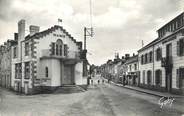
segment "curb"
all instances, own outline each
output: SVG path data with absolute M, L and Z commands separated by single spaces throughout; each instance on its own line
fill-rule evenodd
M 184 96 L 179 96 L 169 95 L 171 96 L 165 95 L 161 95 L 153 93 L 140 90 L 132 88 L 127 87 L 122 85 L 123 84 L 118 84 L 111 81 L 110 82 L 110 83 L 117 86 L 122 87 L 126 89 L 128 89 L 136 91 L 147 94 L 152 95 L 159 97 L 167 97 L 180 98 L 184 98 Z
M 150 94 L 148 95 L 153 95 L 159 97 L 167 97 L 165 96 L 159 95 L 152 93 L 139 90 L 127 87 L 120 84 L 117 84 L 111 81 L 110 83 L 112 83 L 114 85 L 125 88 L 126 89 L 127 89 L 140 92 L 143 93 Z

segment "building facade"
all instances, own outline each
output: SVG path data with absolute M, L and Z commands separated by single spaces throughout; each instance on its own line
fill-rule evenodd
M 182 94 L 184 90 L 184 13 L 181 13 L 181 14 L 162 27 L 157 31 L 158 33 L 158 38 L 153 41 L 138 51 L 139 64 L 140 78 L 140 86 L 142 87 L 160 91 L 164 91 L 173 93 Z
M 8 40 L 8 41 L 3 44 L 5 45 L 1 45 L 0 48 L 0 85 L 1 87 L 11 89 L 11 46 L 17 43 L 15 42 L 17 41 L 12 40 Z
M 39 92 L 41 88 L 46 88 L 50 90 L 53 90 L 60 86 L 69 85 L 80 85 L 87 84 L 87 76 L 85 72 L 86 71 L 84 67 L 86 59 L 84 59 L 82 47 L 82 42 L 77 42 L 63 27 L 56 25 L 44 31 L 39 32 L 39 27 L 31 25 L 29 28 L 30 32 L 26 37 L 25 34 L 25 20 L 21 20 L 18 24 L 18 37 L 17 44 L 11 47 L 12 53 L 12 63 L 11 67 L 12 69 L 11 74 L 12 78 L 11 85 L 15 91 L 22 92 L 26 94 L 30 94 Z
M 128 59 L 125 63 L 126 69 L 127 69 L 125 73 L 128 84 L 127 82 L 128 85 L 138 86 L 139 82 L 138 71 L 138 56 L 136 55 L 134 55 Z

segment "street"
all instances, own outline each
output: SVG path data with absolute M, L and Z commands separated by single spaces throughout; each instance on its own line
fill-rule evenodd
M 138 92 L 121 87 L 116 86 L 111 84 L 104 83 L 104 84 L 100 83 L 100 84 L 95 83 L 100 77 L 94 79 L 94 85 L 89 86 L 88 91 L 84 92 L 69 94 L 44 94 L 28 96 L 21 95 L 17 95 L 13 93 L 6 90 L 2 90 L 2 96 L 0 108 L 1 114 L 3 116 L 10 116 L 8 115 L 15 116 L 180 116 L 184 114 L 183 99 L 181 98 L 176 98 L 171 107 L 169 106 L 165 106 L 161 109 L 157 101 L 161 98 L 150 95 Z

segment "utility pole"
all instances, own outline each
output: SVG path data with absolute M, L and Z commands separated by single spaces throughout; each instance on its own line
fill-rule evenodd
M 89 37 L 93 37 L 94 34 L 92 26 L 91 28 L 88 28 L 84 27 L 84 50 L 88 50 L 86 48 L 86 38 Z
M 84 60 L 83 65 L 83 76 L 88 76 L 87 69 L 88 62 L 86 57 L 87 55 L 87 49 L 86 44 L 87 42 L 86 41 L 87 37 L 93 37 L 93 33 L 92 18 L 92 0 L 89 1 L 90 9 L 90 28 L 88 27 L 89 28 L 85 27 L 84 28 L 84 50 L 82 52 L 82 59 Z M 88 82 L 89 82 L 89 78 L 87 77 L 88 78 Z
M 84 50 L 86 50 L 86 27 L 84 27 Z

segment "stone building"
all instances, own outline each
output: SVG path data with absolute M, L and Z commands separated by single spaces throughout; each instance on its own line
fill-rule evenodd
M 133 56 L 128 59 L 125 63 L 126 69 L 127 69 L 126 72 L 126 76 L 128 83 L 128 85 L 131 85 L 138 86 L 139 82 L 138 73 L 138 55 L 134 55 L 133 53 Z
M 12 79 L 11 84 L 14 90 L 17 91 L 22 92 L 26 94 L 31 94 L 37 92 L 42 88 L 46 88 L 50 90 L 54 90 L 56 88 L 60 86 L 69 85 L 80 85 L 87 84 L 87 78 L 86 71 L 84 67 L 86 59 L 84 59 L 82 47 L 82 42 L 78 42 L 61 26 L 56 25 L 46 30 L 40 32 L 38 26 L 31 25 L 29 28 L 30 33 L 26 37 L 25 32 L 25 26 L 26 28 L 25 20 L 20 20 L 18 23 L 18 37 L 17 44 L 12 46 L 12 71 L 11 76 L 12 74 Z
M 158 33 L 158 38 L 154 40 L 150 43 L 139 50 L 138 51 L 139 64 L 140 76 L 140 86 L 142 87 L 160 91 L 164 91 L 173 93 L 177 93 L 179 94 L 183 93 L 184 87 L 184 13 L 182 13 L 176 17 L 169 22 L 167 23 L 157 31 Z
M 1 45 L 0 48 L 0 86 L 6 88 L 10 89 L 11 87 L 11 46 L 17 43 L 15 42 L 17 41 L 11 40 L 7 40 L 7 42 L 4 42 L 4 45 Z M 16 35 L 15 33 L 15 37 L 17 37 Z

